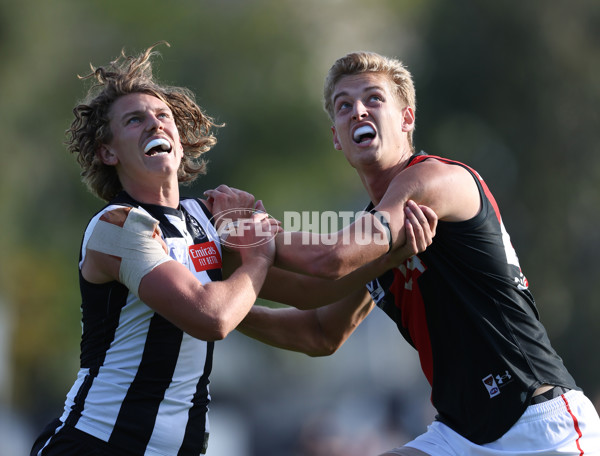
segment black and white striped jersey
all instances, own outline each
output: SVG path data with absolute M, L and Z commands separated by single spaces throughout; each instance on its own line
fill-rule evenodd
M 117 281 L 98 285 L 87 282 L 79 272 L 82 298 L 82 322 L 81 365 L 75 382 L 67 396 L 61 421 L 64 425 L 71 426 L 137 455 L 197 455 L 204 452 L 209 429 L 207 415 L 210 398 L 208 384 L 211 370 L 214 343 L 193 338 L 156 313 L 123 285 Z M 85 257 L 86 245 L 96 223 L 105 212 L 124 206 L 137 207 L 157 219 L 170 256 L 187 267 L 204 284 L 221 279 L 221 248 L 218 235 L 210 220 L 211 215 L 198 199 L 181 199 L 180 210 L 138 203 L 123 192 L 91 219 L 86 230 L 81 248 L 80 269 Z

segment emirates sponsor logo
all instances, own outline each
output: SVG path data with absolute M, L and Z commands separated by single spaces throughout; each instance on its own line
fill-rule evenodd
M 214 241 L 210 241 L 204 243 L 193 245 L 189 247 L 189 254 L 196 272 L 204 271 L 212 269 L 220 269 L 222 266 L 222 260 L 218 249 L 216 246 Z

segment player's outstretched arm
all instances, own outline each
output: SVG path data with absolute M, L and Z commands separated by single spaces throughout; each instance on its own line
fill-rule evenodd
M 373 303 L 364 286 L 364 290 L 357 290 L 339 301 L 320 308 L 305 310 L 301 310 L 294 308 L 270 308 L 263 306 L 254 306 L 237 329 L 246 335 L 269 345 L 288 350 L 304 353 L 310 356 L 327 356 L 335 352 L 347 339 L 373 308 Z
M 425 250 L 432 243 L 437 225 L 437 215 L 429 208 L 409 201 L 404 209 L 405 217 L 404 222 L 407 235 L 403 245 L 338 279 L 330 279 L 311 276 L 292 272 L 276 267 L 271 268 L 259 297 L 272 301 L 289 305 L 301 309 L 316 308 L 339 300 L 353 292 L 364 288 L 365 284 L 414 255 Z
M 404 244 L 406 239 L 404 207 L 411 200 L 431 208 L 436 213 L 440 220 L 455 221 L 465 220 L 474 216 L 480 208 L 479 194 L 475 181 L 469 172 L 462 167 L 443 163 L 434 159 L 430 159 L 410 167 L 397 174 L 390 183 L 381 199 L 377 201 L 372 213 L 367 213 L 337 233 L 337 242 L 333 244 L 325 242 L 314 242 L 304 246 L 305 233 L 285 233 L 277 236 L 277 251 L 275 264 L 282 268 L 315 276 L 336 279 L 341 277 L 385 254 L 391 245 L 392 250 Z
M 243 333 L 264 343 L 284 349 L 306 353 L 311 356 L 324 356 L 332 354 L 342 345 L 372 309 L 374 305 L 365 287 L 367 281 L 375 278 L 377 274 L 362 282 L 354 275 L 355 280 L 346 282 L 347 278 L 334 282 L 338 284 L 342 283 L 347 287 L 338 291 L 342 297 L 335 302 L 321 307 L 314 306 L 314 302 L 321 303 L 322 297 L 315 294 L 312 288 L 303 288 L 308 282 L 323 283 L 322 279 L 308 278 L 286 271 L 279 271 L 275 281 L 277 288 L 270 284 L 272 269 L 265 285 L 274 300 L 292 305 L 298 308 L 270 308 L 262 306 L 254 306 L 238 328 Z M 428 208 L 411 205 L 407 208 L 406 225 L 407 238 L 405 244 L 376 262 L 381 262 L 373 267 L 372 271 L 381 271 L 380 274 L 397 265 L 411 256 L 426 249 L 431 244 L 435 231 L 437 216 Z M 327 299 L 331 299 L 334 294 L 327 294 Z M 431 219 L 433 226 L 428 223 Z

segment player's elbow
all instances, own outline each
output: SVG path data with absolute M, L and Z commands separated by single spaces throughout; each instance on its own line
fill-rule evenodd
M 307 353 L 308 356 L 315 358 L 320 357 L 324 357 L 329 356 L 335 353 L 339 347 L 324 347 L 317 350 L 313 350 L 313 351 Z
M 225 339 L 229 333 L 236 328 L 225 317 L 218 315 L 212 318 L 208 318 L 205 316 L 199 324 L 189 328 L 186 332 L 193 337 L 205 341 L 217 341 Z
M 316 342 L 306 354 L 311 357 L 322 357 L 329 356 L 333 354 L 341 347 L 343 343 L 343 339 L 328 337 L 324 336 L 318 340 L 313 341 Z
M 227 336 L 231 331 L 227 330 L 223 328 L 215 328 L 210 331 L 207 332 L 204 337 L 201 337 L 202 340 L 209 341 L 220 341 L 226 338 Z

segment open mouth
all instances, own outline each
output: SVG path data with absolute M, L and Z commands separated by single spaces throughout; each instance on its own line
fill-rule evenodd
M 373 127 L 369 125 L 364 125 L 354 130 L 353 138 L 354 142 L 358 144 L 370 141 L 376 137 L 376 133 Z
M 158 138 L 150 141 L 145 147 L 144 151 L 147 156 L 153 156 L 163 154 L 168 154 L 171 150 L 171 145 L 166 139 L 162 138 Z

